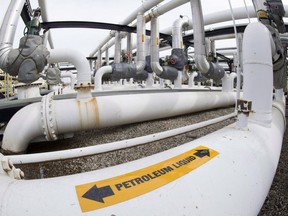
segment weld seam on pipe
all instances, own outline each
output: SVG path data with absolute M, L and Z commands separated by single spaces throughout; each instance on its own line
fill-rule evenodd
M 174 136 L 181 134 L 204 127 L 235 117 L 238 114 L 232 113 L 227 115 L 201 122 L 179 128 L 157 133 L 125 140 L 92 146 L 67 150 L 45 153 L 41 153 L 24 155 L 4 156 L 9 158 L 14 164 L 23 164 L 44 162 L 69 159 L 76 158 L 93 155 L 122 149 L 127 148 L 133 147 L 147 143 L 156 141 Z

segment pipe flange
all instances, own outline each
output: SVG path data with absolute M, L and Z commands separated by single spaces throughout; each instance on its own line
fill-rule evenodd
M 41 101 L 41 118 L 43 133 L 47 141 L 53 141 L 58 139 L 56 131 L 56 126 L 55 128 L 56 122 L 53 113 L 53 101 L 52 97 L 54 94 L 55 93 L 51 93 L 49 94 L 44 96 Z

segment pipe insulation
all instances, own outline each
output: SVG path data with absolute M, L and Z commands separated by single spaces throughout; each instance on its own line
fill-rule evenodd
M 212 79 L 217 81 L 223 78 L 225 71 L 219 64 L 207 61 L 206 56 L 205 36 L 204 27 L 204 22 L 202 10 L 201 1 L 199 0 L 191 0 L 190 3 L 191 3 L 192 17 L 193 21 L 194 39 L 194 44 L 195 56 L 194 56 L 197 69 L 206 77 L 209 79 Z
M 233 105 L 235 102 L 235 96 L 233 93 L 213 92 L 177 92 L 173 93 L 158 93 L 152 94 L 132 95 L 105 96 L 87 99 L 78 99 L 54 100 L 48 95 L 43 98 L 41 103 L 35 103 L 27 106 L 17 112 L 9 122 L 4 133 L 3 138 L 2 149 L 9 152 L 21 152 L 25 151 L 31 141 L 36 138 L 44 135 L 47 140 L 56 140 L 58 135 L 77 131 L 121 125 L 175 116 L 189 113 Z M 33 110 L 34 117 L 30 120 L 30 110 Z M 17 130 L 18 136 L 14 137 Z
M 140 74 L 144 72 L 143 70 L 144 70 L 146 63 L 145 43 L 146 37 L 146 33 L 145 22 L 143 14 L 139 12 L 137 16 L 137 59 L 136 70 L 137 70 L 136 74 Z
M 11 1 L 5 15 L 3 20 L 2 23 L 0 31 L 0 68 L 6 69 L 4 68 L 8 67 L 8 55 L 9 53 L 12 49 L 14 39 L 16 30 L 21 13 L 22 10 L 25 2 L 25 0 L 18 0 L 16 1 Z
M 270 122 L 272 117 L 271 115 L 272 109 L 273 87 L 273 65 L 272 60 L 273 52 L 275 47 L 270 31 L 262 23 L 256 22 L 258 23 L 252 23 L 247 26 L 244 33 L 243 42 L 243 68 L 244 74 L 243 95 L 243 99 L 248 101 L 252 101 L 252 113 L 250 113 L 252 119 L 266 124 Z M 257 88 L 254 87 L 257 83 Z

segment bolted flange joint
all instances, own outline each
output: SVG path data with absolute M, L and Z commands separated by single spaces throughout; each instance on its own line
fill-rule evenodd
M 47 141 L 53 141 L 58 139 L 57 135 L 56 126 L 56 121 L 54 117 L 53 108 L 53 98 L 52 100 L 53 93 L 50 93 L 50 94 L 43 96 L 42 100 L 41 101 L 41 118 L 43 133 Z

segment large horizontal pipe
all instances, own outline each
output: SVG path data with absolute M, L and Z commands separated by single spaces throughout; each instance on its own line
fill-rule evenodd
M 0 168 L 0 193 L 1 213 L 6 216 L 24 215 L 31 216 L 40 215 L 45 216 L 56 215 L 60 216 L 73 215 L 83 215 L 76 192 L 75 186 L 87 184 L 87 189 L 79 194 L 79 199 L 91 188 L 96 185 L 100 188 L 108 185 L 116 195 L 104 198 L 105 203 L 118 195 L 115 186 L 107 181 L 113 178 L 119 180 L 119 184 L 123 182 L 121 177 L 127 176 L 132 172 L 149 168 L 150 172 L 141 174 L 146 175 L 158 170 L 154 165 L 186 153 L 202 144 L 204 149 L 214 150 L 218 152 L 217 156 L 211 159 L 205 156 L 209 161 L 203 165 L 195 165 L 192 160 L 188 165 L 195 166 L 195 169 L 175 181 L 170 181 L 156 189 L 151 191 L 145 190 L 145 194 L 125 201 L 92 211 L 87 211 L 85 215 L 107 215 L 112 215 L 143 216 L 152 215 L 158 216 L 167 215 L 179 215 L 179 211 L 186 215 L 237 215 L 254 216 L 258 214 L 269 191 L 277 166 L 281 149 L 283 135 L 285 127 L 284 123 L 285 115 L 277 109 L 273 107 L 271 127 L 264 127 L 258 124 L 251 122 L 248 130 L 238 130 L 232 125 L 196 140 L 157 154 L 127 163 L 95 171 L 61 177 L 35 180 L 15 180 L 5 175 L 5 171 Z M 139 185 L 126 181 L 127 189 L 135 191 Z M 98 205 L 104 206 L 105 204 L 87 199 L 86 201 Z M 181 172 L 175 168 L 172 173 L 177 175 Z M 132 180 L 142 175 L 129 178 Z M 159 178 L 151 179 L 152 183 Z M 100 181 L 104 182 L 103 185 L 98 185 Z M 168 206 L 167 203 L 174 203 Z
M 53 100 L 47 96 L 44 97 L 41 103 L 35 103 L 25 107 L 16 113 L 9 122 L 4 133 L 2 147 L 5 151 L 12 152 L 21 152 L 25 151 L 30 142 L 37 137 L 45 135 L 47 140 L 56 140 L 58 135 L 78 131 L 120 125 L 180 115 L 183 114 L 232 105 L 235 103 L 235 97 L 233 93 L 213 92 L 176 92 L 167 94 L 163 93 L 148 94 L 136 95 L 123 95 L 81 99 Z M 30 110 L 33 110 L 33 119 L 29 117 Z M 19 125 L 19 119 L 23 123 Z M 15 137 L 15 131 L 17 131 L 17 137 Z

